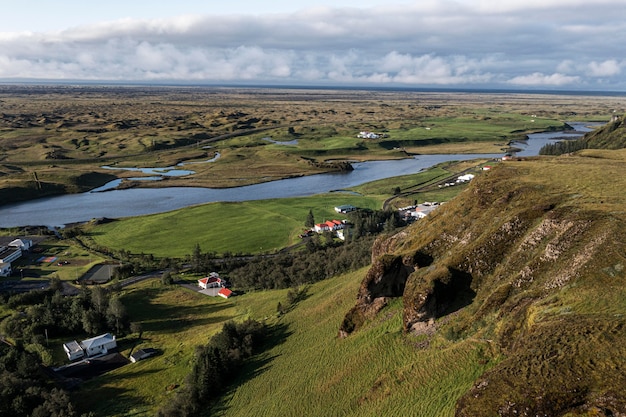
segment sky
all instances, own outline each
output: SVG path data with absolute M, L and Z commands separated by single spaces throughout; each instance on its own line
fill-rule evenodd
M 435 88 L 484 88 L 604 91 L 626 91 L 626 0 L 428 0 L 397 2 L 393 0 L 229 0 L 175 0 L 109 0 L 105 2 L 33 0 L 0 0 L 0 82 L 34 81 L 215 84 L 420 87 Z

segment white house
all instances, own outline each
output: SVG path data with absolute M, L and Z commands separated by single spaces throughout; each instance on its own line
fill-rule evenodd
M 318 233 L 321 233 L 327 231 L 334 231 L 345 228 L 344 227 L 344 223 L 338 220 L 330 220 L 323 223 L 316 224 L 314 227 L 314 231 Z
M 458 183 L 471 181 L 475 176 L 472 174 L 466 174 L 458 177 L 457 180 Z
M 203 289 L 212 288 L 218 287 L 216 288 L 222 287 L 226 285 L 225 280 L 220 278 L 218 273 L 214 272 L 211 272 L 208 277 L 202 278 L 198 280 L 198 286 Z
M 358 138 L 377 139 L 381 137 L 379 134 L 367 131 L 361 131 L 357 136 Z
M 83 340 L 80 344 L 86 355 L 89 357 L 100 354 L 107 354 L 110 349 L 114 349 L 117 347 L 116 340 L 115 336 L 108 333 L 103 334 L 89 339 Z

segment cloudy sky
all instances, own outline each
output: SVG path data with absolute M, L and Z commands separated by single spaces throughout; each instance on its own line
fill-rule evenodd
M 33 0 L 0 0 L 0 81 L 97 81 L 168 83 L 255 84 L 439 87 L 626 91 L 626 0 L 422 0 L 418 1 L 372 0 L 203 0 L 109 0 L 105 2 Z

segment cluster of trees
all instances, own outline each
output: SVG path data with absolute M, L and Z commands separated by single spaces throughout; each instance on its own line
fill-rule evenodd
M 55 387 L 47 381 L 41 371 L 37 355 L 4 343 L 0 343 L 0 416 L 23 417 L 76 417 L 77 413 L 66 391 Z
M 361 237 L 375 235 L 384 232 L 391 232 L 399 227 L 406 226 L 406 224 L 399 214 L 397 210 L 359 210 L 348 213 L 347 216 L 351 226 L 352 231 L 351 235 L 353 239 L 357 239 Z
M 238 288 L 257 289 L 271 289 L 295 287 L 315 282 L 346 272 L 358 269 L 369 264 L 371 260 L 371 248 L 373 241 L 373 237 L 359 239 L 339 246 L 327 246 L 312 252 L 299 252 L 285 253 L 274 256 L 258 256 L 229 271 L 228 276 L 231 283 Z
M 575 152 L 584 149 L 588 149 L 588 142 L 582 139 L 578 139 L 576 140 L 570 140 L 560 141 L 552 143 L 548 143 L 541 148 L 539 152 L 540 155 L 560 155 Z
M 186 384 L 168 404 L 157 412 L 158 417 L 189 417 L 201 415 L 207 415 L 207 401 L 215 400 L 226 391 L 229 386 L 239 375 L 243 361 L 258 352 L 264 341 L 267 331 L 266 327 L 263 323 L 249 319 L 241 323 L 237 323 L 230 321 L 224 324 L 222 331 L 212 337 L 207 345 L 196 348 L 195 361 L 191 372 L 187 377 Z
M 56 279 L 49 289 L 44 291 L 33 291 L 26 293 L 13 295 L 4 300 L 9 307 L 17 312 L 4 319 L 0 326 L 0 330 L 4 335 L 8 336 L 21 343 L 38 345 L 43 346 L 46 338 L 83 333 L 94 335 L 108 331 L 121 335 L 126 334 L 130 328 L 130 321 L 125 307 L 118 296 L 99 286 L 88 288 L 84 287 L 80 289 L 79 294 L 73 297 L 65 297 L 60 290 L 60 282 Z

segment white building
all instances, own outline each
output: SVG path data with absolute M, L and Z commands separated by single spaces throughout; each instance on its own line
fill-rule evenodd
M 8 247 L 2 246 L 0 249 L 0 263 L 10 263 L 18 259 L 23 255 L 21 249 L 14 247 Z
M 9 243 L 9 247 L 19 248 L 21 251 L 25 251 L 30 250 L 30 249 L 33 245 L 33 241 L 29 239 L 25 239 L 19 238 L 14 240 Z
M 77 341 L 70 341 L 72 342 L 67 342 L 63 344 L 63 348 L 67 355 L 70 361 L 82 358 L 84 357 L 84 351 L 80 345 Z
M 111 350 L 117 348 L 116 337 L 106 332 L 105 334 L 84 340 L 80 343 L 75 341 L 68 342 L 63 344 L 63 348 L 67 355 L 69 360 L 73 360 L 82 358 L 86 356 L 90 357 L 98 355 L 105 355 Z

